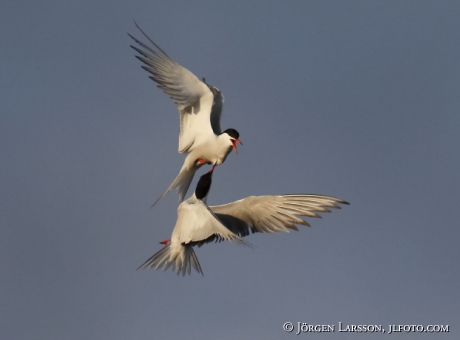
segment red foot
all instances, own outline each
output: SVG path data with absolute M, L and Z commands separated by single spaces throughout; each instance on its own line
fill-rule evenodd
M 158 243 L 163 244 L 164 244 L 166 247 L 168 243 L 171 242 L 171 239 L 167 239 Z
M 204 165 L 205 164 L 211 164 L 211 163 L 202 158 L 198 158 L 197 161 L 198 162 Z

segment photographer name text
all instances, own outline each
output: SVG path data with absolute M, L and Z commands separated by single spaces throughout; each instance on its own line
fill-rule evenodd
M 340 322 L 336 325 L 327 324 L 319 325 L 315 325 L 304 322 L 296 322 L 295 324 L 291 322 L 287 322 L 283 324 L 283 330 L 289 333 L 296 331 L 294 334 L 298 335 L 302 333 L 338 332 L 361 333 L 388 333 L 386 334 L 415 332 L 422 333 L 449 333 L 449 325 L 391 325 L 385 326 L 381 325 L 347 324 Z

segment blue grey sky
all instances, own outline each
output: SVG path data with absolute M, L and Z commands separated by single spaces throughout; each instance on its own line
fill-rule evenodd
M 451 1 L 44 1 L 2 1 L 0 8 L 0 258 L 0 338 L 12 340 L 173 339 L 291 339 L 295 338 L 350 339 L 357 336 L 337 331 L 338 323 L 373 325 L 450 325 L 450 333 L 423 334 L 424 339 L 460 339 L 460 230 L 459 226 L 460 172 L 460 2 Z M 152 209 L 148 208 L 177 175 L 185 156 L 177 153 L 179 114 L 170 99 L 155 86 L 134 56 L 128 32 L 140 38 L 133 19 L 175 60 L 222 91 L 226 98 L 221 127 L 238 129 L 243 145 L 216 169 L 208 203 L 212 205 L 230 202 L 250 195 L 308 193 L 329 195 L 348 200 L 351 205 L 324 215 L 322 219 L 308 219 L 312 228 L 299 226 L 300 232 L 252 235 L 246 239 L 257 247 L 253 249 L 225 243 L 208 245 L 195 250 L 205 274 L 182 278 L 170 272 L 135 270 L 162 246 L 157 243 L 170 235 L 176 221 L 177 193 L 171 193 Z M 336 325 L 336 333 L 304 334 L 286 333 L 281 326 L 286 322 Z M 358 335 L 365 339 L 416 339 L 420 333 L 375 334 Z

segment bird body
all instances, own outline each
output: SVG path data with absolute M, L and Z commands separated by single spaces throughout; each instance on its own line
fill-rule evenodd
M 140 268 L 143 269 L 156 268 L 154 269 L 162 268 L 165 270 L 171 267 L 179 274 L 185 275 L 185 272 L 189 273 L 192 265 L 198 273 L 202 273 L 201 267 L 192 247 L 196 245 L 200 246 L 216 239 L 221 240 L 225 240 L 242 244 L 247 244 L 244 240 L 224 226 L 209 208 L 206 203 L 206 199 L 212 182 L 212 174 L 215 164 L 210 171 L 201 177 L 198 183 L 194 194 L 189 198 L 181 203 L 177 210 L 178 217 L 170 239 L 163 242 L 169 250 L 161 250 L 146 261 Z M 166 244 L 170 241 L 170 245 Z
M 176 178 L 161 196 L 155 202 L 152 206 L 154 205 L 170 191 L 174 188 L 177 188 L 179 195 L 179 201 L 182 202 L 196 171 L 204 164 L 210 164 L 221 165 L 225 160 L 232 148 L 232 144 L 228 142 L 228 139 L 220 137 L 224 135 L 213 136 L 214 142 L 209 141 L 197 146 L 188 154 L 178 175 Z

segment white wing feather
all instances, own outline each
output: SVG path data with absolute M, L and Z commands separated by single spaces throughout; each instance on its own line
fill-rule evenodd
M 307 222 L 296 216 L 303 216 L 321 218 L 318 213 L 330 212 L 329 208 L 341 209 L 337 203 L 346 204 L 350 204 L 343 200 L 328 196 L 299 194 L 297 195 L 261 196 L 251 196 L 228 204 L 209 207 L 219 219 L 229 230 L 238 235 L 243 236 L 258 232 L 263 233 L 267 233 L 283 231 L 289 232 L 289 229 L 298 230 L 295 224 L 310 226 Z

